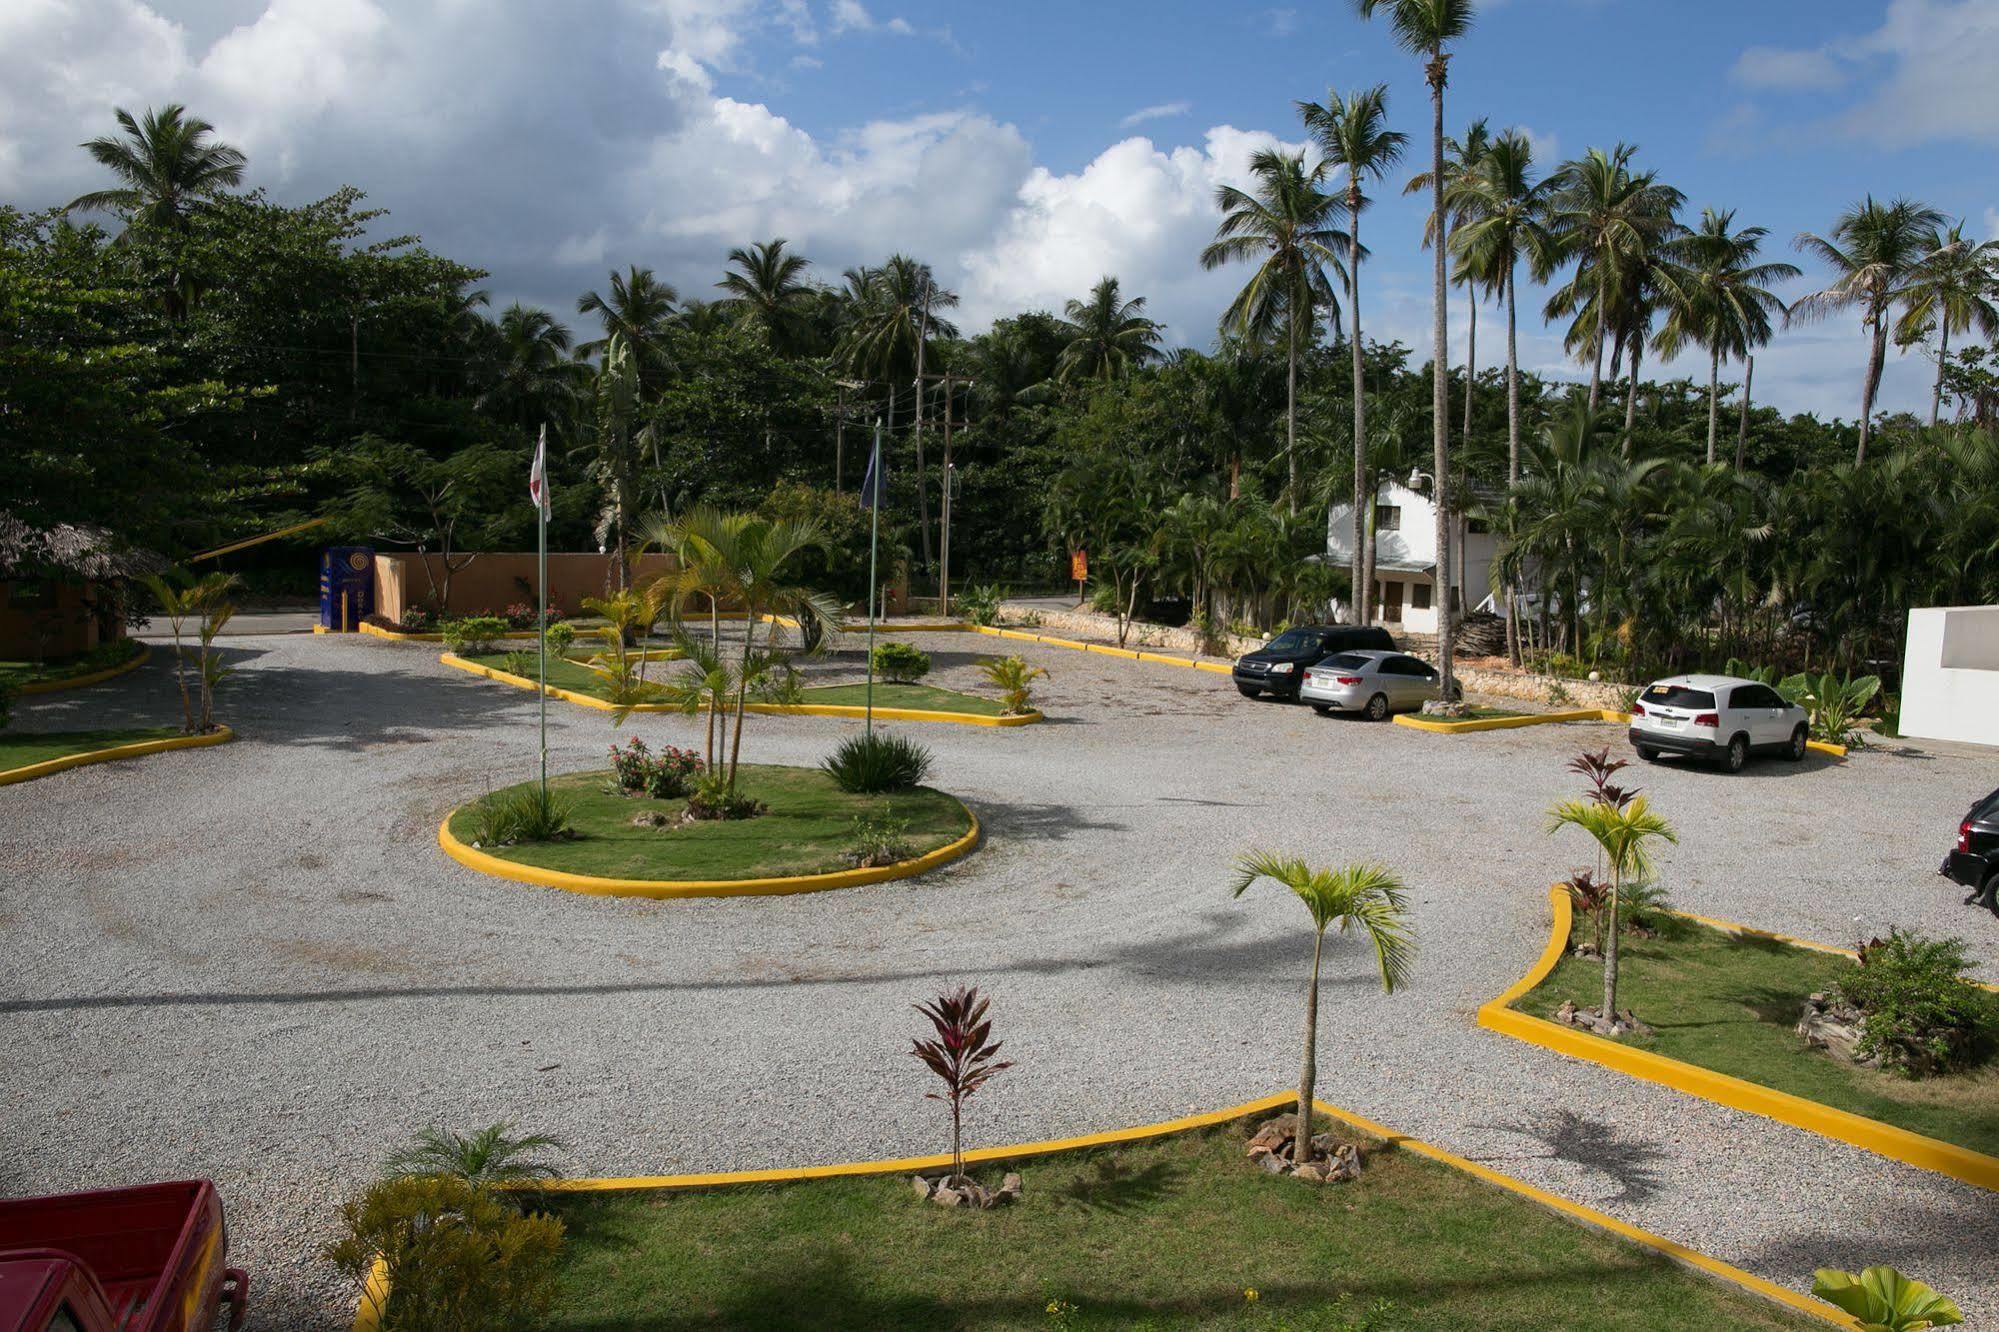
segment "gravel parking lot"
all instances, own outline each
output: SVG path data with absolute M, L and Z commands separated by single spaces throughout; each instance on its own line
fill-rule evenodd
M 237 1260 L 254 1273 L 258 1328 L 335 1328 L 353 1297 L 315 1258 L 339 1200 L 415 1127 L 512 1121 L 568 1142 L 574 1173 L 620 1174 L 800 1164 L 937 1150 L 945 1127 L 907 1050 L 916 1001 L 959 979 L 986 986 L 1014 1067 L 973 1103 L 970 1137 L 991 1144 L 1146 1122 L 1278 1090 L 1295 1076 L 1300 990 L 1310 951 L 1303 910 L 1273 889 L 1229 898 L 1229 862 L 1250 846 L 1388 863 L 1411 885 L 1421 956 L 1410 988 L 1384 998 L 1356 941 L 1329 947 L 1320 1088 L 1326 1099 L 1785 1283 L 1806 1289 L 1814 1267 L 1890 1262 L 1960 1298 L 1974 1326 L 1999 1326 L 1999 1209 L 1990 1193 L 1477 1030 L 1473 1011 L 1526 970 L 1546 939 L 1546 883 L 1589 859 L 1578 842 L 1544 834 L 1541 811 L 1577 786 L 1561 765 L 1582 746 L 1625 746 L 1614 725 L 1550 726 L 1454 737 L 1314 715 L 1304 708 L 1240 700 L 1226 678 L 969 635 L 924 634 L 938 684 L 974 687 L 976 659 L 1016 650 L 1054 673 L 1038 689 L 1049 723 L 1009 730 L 940 725 L 916 728 L 937 759 L 932 781 L 972 803 L 989 833 L 977 855 L 923 879 L 795 898 L 657 903 L 589 898 L 484 878 L 436 851 L 435 826 L 451 807 L 532 772 L 534 698 L 439 666 L 434 649 L 357 638 L 235 637 L 224 715 L 241 737 L 231 745 L 79 770 L 0 791 L 0 916 L 10 963 L 0 978 L 0 1189 L 16 1194 L 208 1174 L 227 1197 Z M 1683 838 L 1662 853 L 1661 878 L 1682 907 L 1832 942 L 1903 925 L 1965 936 L 1981 957 L 1999 956 L 1999 919 L 1971 910 L 1933 871 L 1965 807 L 1996 783 L 1989 753 L 1886 743 L 1839 762 L 1759 762 L 1739 778 L 1677 765 L 1631 769 Z M 105 687 L 23 701 L 22 729 L 167 720 L 178 712 L 163 655 Z M 602 713 L 550 703 L 552 768 L 595 766 L 616 734 L 696 744 L 693 719 L 639 716 L 615 733 Z M 753 717 L 743 745 L 747 760 L 813 763 L 856 722 Z

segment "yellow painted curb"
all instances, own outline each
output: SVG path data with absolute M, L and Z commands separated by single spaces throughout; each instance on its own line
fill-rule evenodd
M 1573 1202 L 1316 1098 L 1314 1112 L 1335 1118 L 1397 1150 L 1412 1152 L 1546 1207 L 1562 1215 L 1654 1251 L 1717 1280 L 1835 1326 L 1851 1328 L 1858 1324 L 1832 1306 L 1593 1209 Z M 939 1155 L 788 1169 L 677 1175 L 549 1180 L 519 1187 L 522 1192 L 573 1193 L 695 1189 L 792 1182 L 841 1177 L 914 1173 L 951 1166 L 951 1156 Z M 977 1149 L 963 1153 L 967 1162 L 1013 1161 L 1075 1150 L 1132 1143 L 1213 1126 L 1296 1104 L 1295 1092 L 1273 1094 L 1224 1109 L 1136 1127 L 1018 1145 Z M 379 1262 L 369 1276 L 354 1323 L 354 1332 L 379 1332 L 379 1310 L 387 1295 L 387 1273 Z
M 1040 712 L 992 715 L 877 706 L 872 710 L 875 719 L 1002 727 L 1015 727 L 1041 722 L 1046 716 Z M 615 705 L 593 696 L 551 685 L 538 686 L 535 681 L 471 661 L 447 652 L 439 656 L 441 664 L 530 691 L 540 688 L 551 697 L 601 711 L 617 711 Z M 745 712 L 763 715 L 800 715 L 864 719 L 868 714 L 867 708 L 853 705 L 745 703 Z M 633 713 L 685 713 L 685 709 L 669 704 L 638 704 L 629 709 Z
M 1529 1015 L 1510 1006 L 1544 981 L 1566 951 L 1571 925 L 1571 903 L 1560 886 L 1548 890 L 1553 916 L 1548 943 L 1532 969 L 1501 995 L 1478 1008 L 1478 1025 L 1505 1035 L 1704 1099 L 1820 1134 L 1881 1155 L 1987 1189 L 1999 1190 L 1999 1158 L 1929 1137 L 1834 1107 Z M 1810 945 L 1819 951 L 1844 952 L 1824 945 Z M 1747 926 L 1716 926 L 1746 932 Z
M 1627 721 L 1626 714 L 1606 709 L 1580 709 L 1557 712 L 1520 714 L 1515 716 L 1453 720 L 1410 714 L 1397 714 L 1391 719 L 1398 725 L 1435 733 L 1455 734 L 1519 728 L 1536 725 L 1588 721 Z
M 686 898 L 789 895 L 852 887 L 914 877 L 963 857 L 977 845 L 982 831 L 975 813 L 958 801 L 971 827 L 957 840 L 912 859 L 887 866 L 790 877 L 699 881 L 615 879 L 541 868 L 496 857 L 459 841 L 450 831 L 451 814 L 439 826 L 438 841 L 445 854 L 469 868 L 505 879 L 589 895 L 642 897 L 661 900 Z
M 964 621 L 929 623 L 906 625 L 891 625 L 877 621 L 875 628 L 877 637 L 892 637 L 912 633 L 941 632 L 970 632 L 975 627 Z M 844 635 L 865 634 L 867 629 L 866 622 L 855 623 L 849 622 L 840 625 L 836 631 Z M 781 621 L 790 627 L 795 627 L 795 622 L 788 620 Z
M 19 685 L 18 692 L 23 695 L 50 693 L 84 687 L 105 681 L 135 670 L 149 659 L 152 650 L 142 642 L 137 653 L 125 662 L 102 670 L 78 676 Z
M 366 1278 L 353 1323 L 353 1332 L 380 1332 L 382 1315 L 386 1309 L 390 1291 L 388 1264 L 378 1256 L 372 1265 Z
M 1177 666 L 1221 674 L 1232 674 L 1232 664 L 1214 662 L 1047 636 L 993 626 L 966 625 L 966 631 L 1073 650 L 1078 650 L 1157 664 Z
M 76 767 L 129 759 L 171 750 L 218 745 L 234 739 L 234 733 L 228 726 L 221 726 L 215 731 L 198 735 L 183 735 L 69 755 L 17 768 L 0 770 L 0 786 L 30 781 Z

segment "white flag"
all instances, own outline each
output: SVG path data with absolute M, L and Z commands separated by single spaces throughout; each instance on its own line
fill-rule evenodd
M 528 492 L 544 520 L 550 516 L 551 510 L 545 460 L 546 428 L 545 423 L 539 435 L 531 469 Z

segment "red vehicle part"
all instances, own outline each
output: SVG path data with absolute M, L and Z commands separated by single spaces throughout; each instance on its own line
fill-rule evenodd
M 227 1236 L 219 1197 L 209 1181 L 196 1180 L 0 1202 L 0 1332 L 209 1332 L 222 1304 L 230 1306 L 230 1329 L 239 1328 L 247 1311 L 249 1279 L 241 1270 L 226 1267 Z

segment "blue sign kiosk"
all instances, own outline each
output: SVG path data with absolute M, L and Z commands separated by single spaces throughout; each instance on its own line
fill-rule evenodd
M 366 546 L 326 547 L 321 559 L 319 625 L 321 632 L 356 632 L 363 619 L 374 611 L 374 551 Z

